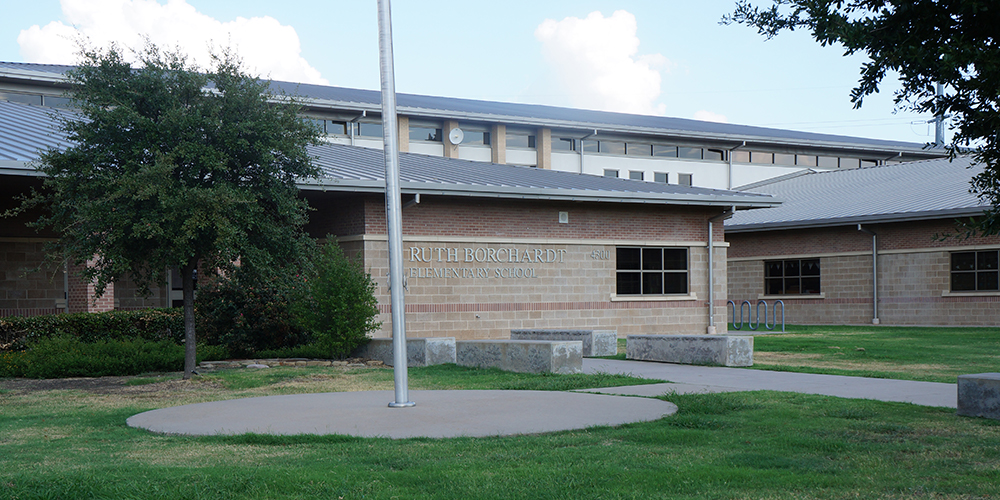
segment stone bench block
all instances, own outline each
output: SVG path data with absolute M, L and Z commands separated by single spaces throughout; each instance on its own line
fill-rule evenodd
M 435 338 L 406 338 L 407 366 L 419 367 L 456 362 L 456 342 L 454 337 L 439 337 Z M 393 343 L 392 338 L 374 338 L 366 345 L 356 350 L 351 356 L 379 360 L 389 366 L 394 366 Z
M 494 367 L 507 371 L 531 373 L 539 373 L 548 372 L 560 374 L 582 373 L 582 341 L 492 340 L 463 340 L 456 342 L 456 360 L 458 365 L 483 368 Z
M 578 340 L 582 342 L 582 357 L 614 356 L 617 352 L 617 330 L 582 330 L 560 329 L 511 329 L 511 340 L 521 340 L 574 341 Z
M 665 362 L 683 364 L 729 366 L 734 367 L 753 366 L 753 336 L 696 335 L 628 335 L 626 345 L 626 359 Z
M 957 392 L 958 397 L 957 404 L 957 415 L 981 417 L 1000 420 L 1000 373 L 982 373 L 979 374 L 958 375 Z

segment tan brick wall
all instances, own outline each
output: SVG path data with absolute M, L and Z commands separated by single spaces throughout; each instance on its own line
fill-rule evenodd
M 873 316 L 872 293 L 871 236 L 857 231 L 856 226 L 838 228 L 729 234 L 728 295 L 734 301 L 750 300 L 753 304 L 763 292 L 763 260 L 784 256 L 807 257 L 812 255 L 820 257 L 822 299 L 784 299 L 787 323 L 804 324 L 870 324 Z M 1000 237 L 961 239 L 935 237 L 956 231 L 951 221 L 922 221 L 865 226 L 879 234 L 879 289 L 878 316 L 882 325 L 933 325 L 1000 326 L 1000 296 L 990 294 L 943 296 L 950 288 L 950 252 L 965 249 L 1000 248 Z
M 695 294 L 695 299 L 672 301 L 612 301 L 615 290 L 615 245 L 581 244 L 449 242 L 409 240 L 404 242 L 404 263 L 406 276 L 407 335 L 413 337 L 452 336 L 459 338 L 508 338 L 511 328 L 577 328 L 616 329 L 620 335 L 639 334 L 704 333 L 707 327 L 707 253 L 704 245 L 689 247 L 689 290 Z M 390 303 L 386 265 L 388 254 L 386 241 L 365 241 L 366 266 L 376 282 L 382 328 L 375 336 L 391 337 Z M 725 331 L 725 271 L 725 247 L 716 250 L 716 264 L 722 271 L 718 275 L 716 313 L 717 327 L 720 333 Z M 506 261 L 513 253 L 534 255 L 537 249 L 555 262 L 475 262 L 478 256 L 499 255 Z M 467 249 L 471 250 L 472 262 L 466 262 Z M 601 252 L 608 258 L 593 258 Z M 512 268 L 516 277 L 508 277 Z

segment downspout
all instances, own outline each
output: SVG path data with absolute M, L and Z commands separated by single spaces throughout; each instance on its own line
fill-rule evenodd
M 714 239 L 713 234 L 715 221 L 729 219 L 735 211 L 735 205 L 721 214 L 708 219 L 708 321 L 707 334 L 716 334 L 714 311 Z
M 877 259 L 878 255 L 877 244 L 877 234 L 869 229 L 865 228 L 860 224 L 857 225 L 858 230 L 863 232 L 872 236 L 872 274 L 873 288 L 872 292 L 873 302 L 873 313 L 872 324 L 875 325 L 881 324 L 878 316 L 878 274 Z
M 727 157 L 728 155 L 728 164 L 727 185 L 727 189 L 731 190 L 733 186 L 732 179 L 733 167 L 732 152 L 740 148 L 745 147 L 747 141 L 742 141 L 742 143 L 728 150 Z
M 354 124 L 358 122 L 362 118 L 366 117 L 367 110 L 363 110 L 361 114 L 348 122 L 350 130 L 350 142 L 351 146 L 355 146 L 355 128 Z
M 579 146 L 578 153 L 580 156 L 580 173 L 583 174 L 584 172 L 584 160 L 583 141 L 597 135 L 599 131 L 595 129 L 593 133 L 586 135 L 579 139 Z

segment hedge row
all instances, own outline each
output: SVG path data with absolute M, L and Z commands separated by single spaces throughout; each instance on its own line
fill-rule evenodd
M 114 311 L 99 313 L 83 313 L 59 314 L 29 317 L 0 317 L 0 352 L 24 350 L 29 344 L 41 339 L 62 336 L 70 336 L 87 343 L 112 340 L 131 340 L 140 339 L 153 342 L 168 341 L 180 345 L 184 337 L 183 314 L 180 309 L 144 309 L 133 311 Z

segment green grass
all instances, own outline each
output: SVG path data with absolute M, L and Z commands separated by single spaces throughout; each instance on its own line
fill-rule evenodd
M 956 328 L 861 326 L 789 326 L 784 334 L 759 335 L 754 338 L 754 369 L 847 375 L 954 383 L 958 375 L 964 374 L 1000 371 L 1000 328 Z
M 677 415 L 652 422 L 541 435 L 482 438 L 386 440 L 333 436 L 270 436 L 188 437 L 159 435 L 126 427 L 125 419 L 137 412 L 186 402 L 329 388 L 329 384 L 384 385 L 389 370 L 336 371 L 311 368 L 277 368 L 263 371 L 232 370 L 189 382 L 176 380 L 133 388 L 139 390 L 160 387 L 161 392 L 111 395 L 77 391 L 7 392 L 0 395 L 0 498 L 134 498 L 138 499 L 375 498 L 696 498 L 723 499 L 872 498 L 983 499 L 1000 497 L 1000 422 L 956 417 L 952 410 L 818 396 L 766 392 L 668 396 L 681 409 Z M 410 370 L 411 388 L 533 388 L 608 384 L 608 380 L 555 376 L 522 375 L 444 367 Z M 226 389 L 225 384 L 250 389 Z

